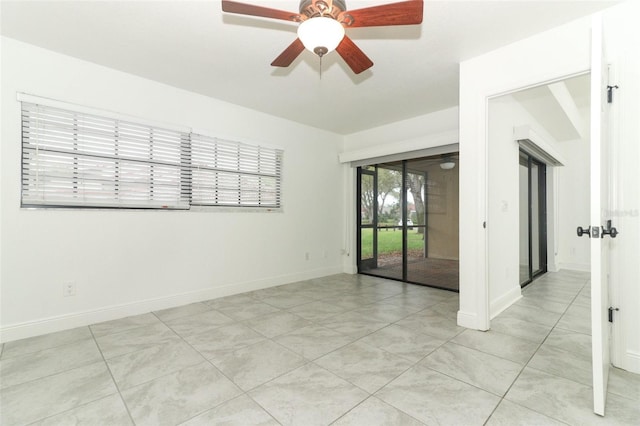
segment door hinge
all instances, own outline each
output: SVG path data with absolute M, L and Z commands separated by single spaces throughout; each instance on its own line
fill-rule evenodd
M 613 101 L 613 89 L 617 89 L 620 87 L 617 85 L 607 85 L 607 101 L 610 105 Z
M 619 308 L 608 307 L 608 320 L 611 324 L 613 321 L 613 312 L 615 311 L 619 311 Z

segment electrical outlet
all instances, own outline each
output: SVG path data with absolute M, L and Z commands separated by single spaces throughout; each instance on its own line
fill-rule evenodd
M 65 282 L 63 285 L 63 295 L 64 297 L 75 296 L 76 294 L 76 283 L 74 282 Z
M 310 260 L 310 254 L 309 252 L 305 252 L 305 260 L 308 261 Z

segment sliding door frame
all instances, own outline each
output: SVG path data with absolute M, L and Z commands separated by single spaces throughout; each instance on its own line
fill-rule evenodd
M 378 233 L 379 227 L 378 202 L 378 178 L 379 170 L 384 168 L 385 163 L 362 167 L 357 167 L 356 190 L 357 201 L 356 206 L 356 261 L 357 273 L 379 277 L 381 276 L 370 271 L 378 268 Z M 392 228 L 400 228 L 402 253 L 401 276 L 383 276 L 383 278 L 457 292 L 459 290 L 446 287 L 409 280 L 408 254 L 409 250 L 409 228 L 408 221 L 412 215 L 407 202 L 408 198 L 407 193 L 410 189 L 409 180 L 409 160 L 400 160 L 398 166 L 401 176 L 401 188 L 399 196 L 401 226 Z M 362 217 L 362 184 L 363 176 L 371 176 L 373 184 L 373 206 L 371 214 L 371 224 L 363 224 Z M 427 171 L 421 173 L 424 178 L 424 223 L 420 225 L 413 224 L 410 228 L 423 228 L 423 249 L 424 257 L 428 256 L 428 221 L 429 200 L 427 184 Z M 362 229 L 372 229 L 372 241 L 373 245 L 372 258 L 362 259 Z M 415 174 L 420 172 L 410 172 Z
M 366 170 L 361 167 L 357 167 L 357 186 L 356 190 L 357 204 L 356 220 L 357 230 L 357 265 L 358 273 L 365 273 L 360 269 L 364 266 L 367 269 L 375 269 L 377 266 L 377 206 L 377 198 L 378 194 L 377 185 L 377 166 L 374 166 L 374 170 Z M 363 225 L 362 222 L 362 175 L 372 176 L 373 182 L 373 208 L 371 221 L 371 225 Z M 373 242 L 372 253 L 372 259 L 368 259 L 362 260 L 362 240 L 361 231 L 363 227 L 372 229 L 372 238 Z
M 547 272 L 548 263 L 547 260 L 547 230 L 546 175 L 546 164 L 520 149 L 519 159 L 525 157 L 528 177 L 527 189 L 528 193 L 527 213 L 528 221 L 528 278 L 520 283 L 521 287 L 524 287 L 532 282 L 537 277 Z M 533 271 L 533 184 L 533 166 L 537 167 L 537 185 L 538 207 L 537 216 L 539 221 L 538 226 L 538 250 L 539 268 Z

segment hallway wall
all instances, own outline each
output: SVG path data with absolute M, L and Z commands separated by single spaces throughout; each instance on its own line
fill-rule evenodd
M 490 184 L 492 170 L 499 174 L 499 168 L 495 170 L 489 167 L 491 142 L 488 138 L 487 99 L 512 91 L 586 71 L 590 66 L 590 18 L 584 18 L 539 34 L 461 63 L 460 72 L 460 152 L 461 164 L 460 187 L 461 194 L 460 208 L 463 213 L 460 218 L 460 309 L 458 313 L 458 325 L 486 331 L 490 326 L 490 317 L 519 298 L 519 290 L 512 283 L 517 280 L 517 273 L 508 269 L 518 264 L 518 240 L 514 240 L 505 247 L 492 247 L 492 244 L 500 244 L 500 237 L 506 226 L 515 231 L 519 226 L 512 213 L 502 218 L 502 200 L 507 201 L 507 212 L 513 211 L 519 201 L 510 194 L 517 194 L 518 176 L 517 148 L 509 149 L 507 156 L 513 159 L 514 170 L 508 169 L 501 176 L 497 176 L 508 191 L 498 195 Z M 492 294 L 491 287 L 496 288 L 499 294 Z M 492 221 L 491 210 L 498 212 Z M 492 276 L 498 280 L 495 284 L 490 281 Z M 492 270 L 492 265 L 503 265 Z

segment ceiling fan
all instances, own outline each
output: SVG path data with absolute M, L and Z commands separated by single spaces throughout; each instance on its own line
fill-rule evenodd
M 270 65 L 280 67 L 288 67 L 306 47 L 321 58 L 326 54 L 335 49 L 356 75 L 371 67 L 373 63 L 355 44 L 345 33 L 346 28 L 421 24 L 423 17 L 423 0 L 411 0 L 347 11 L 344 0 L 300 0 L 299 13 L 290 12 L 227 0 L 222 0 L 222 8 L 224 12 L 270 18 L 300 23 L 298 30 L 298 38 L 281 53 Z

